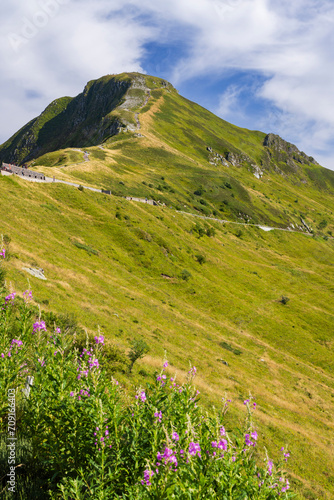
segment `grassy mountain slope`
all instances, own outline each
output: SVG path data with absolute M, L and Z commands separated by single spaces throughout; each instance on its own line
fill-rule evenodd
M 278 227 L 306 230 L 301 218 L 312 229 L 327 234 L 333 230 L 333 209 L 334 173 L 319 166 L 314 159 L 301 152 L 294 146 L 273 135 L 239 128 L 228 123 L 201 107 L 178 95 L 177 91 L 163 81 L 137 76 L 138 80 L 130 86 L 122 104 L 113 110 L 112 116 L 122 123 L 117 134 L 98 142 L 99 120 L 95 120 L 95 126 L 91 125 L 91 137 L 96 137 L 95 146 L 82 135 L 75 140 L 71 138 L 72 148 L 47 153 L 35 159 L 31 164 L 37 170 L 64 180 L 73 181 L 110 190 L 117 195 L 139 196 L 152 198 L 186 211 L 244 222 L 261 223 Z M 83 153 L 76 151 L 77 147 L 84 147 L 90 154 L 90 162 L 83 162 Z M 96 86 L 94 82 L 86 93 Z M 63 147 L 68 145 L 69 141 L 63 141 Z
M 277 136 L 238 128 L 178 95 L 171 85 L 157 78 L 125 74 L 106 77 L 88 84 L 83 94 L 64 103 L 63 109 L 49 120 L 44 116 L 29 147 L 32 168 L 58 178 L 113 191 L 110 196 L 57 184 L 30 184 L 20 179 L 0 177 L 1 213 L 11 215 L 1 221 L 0 232 L 11 236 L 8 278 L 16 289 L 25 289 L 28 275 L 22 267 L 42 267 L 48 281 L 30 277 L 36 300 L 44 308 L 61 312 L 67 310 L 76 314 L 82 324 L 93 332 L 99 324 L 111 341 L 126 349 L 131 338 L 143 335 L 151 347 L 151 352 L 134 370 L 134 380 L 129 380 L 120 374 L 118 378 L 128 387 L 145 379 L 159 366 L 165 348 L 173 368 L 182 380 L 190 363 L 198 367 L 197 385 L 217 405 L 225 392 L 240 404 L 250 391 L 259 404 L 258 420 L 271 455 L 278 455 L 278 447 L 287 442 L 294 458 L 288 466 L 302 498 L 334 498 L 333 428 L 334 424 L 333 327 L 334 317 L 331 306 L 333 287 L 334 173 L 319 166 L 314 160 Z M 4 160 L 23 148 L 23 138 L 31 129 L 30 123 L 0 149 L 0 159 Z M 153 198 L 167 205 L 156 207 L 124 200 L 124 196 Z M 246 223 L 242 226 L 194 218 L 192 214 Z M 298 232 L 264 231 L 247 223 L 294 229 Z M 121 90 L 110 104 L 110 89 L 117 84 Z M 77 128 L 72 125 L 79 116 L 82 120 Z M 283 295 L 290 299 L 286 305 L 280 301 Z M 298 234 L 307 231 L 306 226 L 313 230 L 313 234 Z M 84 151 L 89 152 L 89 161 L 84 161 Z M 78 113 L 83 104 L 86 114 Z
M 19 179 L 0 178 L 2 212 L 12 215 L 1 222 L 1 231 L 11 237 L 8 279 L 18 289 L 26 289 L 28 275 L 22 267 L 42 267 L 48 281 L 29 278 L 37 301 L 44 308 L 75 313 L 83 325 L 94 332 L 99 324 L 110 340 L 126 349 L 131 338 L 143 335 L 151 346 L 151 353 L 135 368 L 135 379 L 138 384 L 158 367 L 165 349 L 174 371 L 183 379 L 190 362 L 199 368 L 198 386 L 216 405 L 226 392 L 239 406 L 250 391 L 259 404 L 258 420 L 271 455 L 278 455 L 278 445 L 287 443 L 293 455 L 289 468 L 301 492 L 301 498 L 334 498 L 333 475 L 334 380 L 333 375 L 333 314 L 331 304 L 334 253 L 332 241 L 300 234 L 275 231 L 267 233 L 258 228 L 246 227 L 240 234 L 234 226 L 200 222 L 196 225 L 194 219 L 166 207 L 154 207 L 86 191 L 82 192 L 68 186 L 28 184 Z M 215 236 L 199 236 L 198 225 L 204 230 L 215 228 Z M 280 301 L 283 294 L 291 300 L 284 306 Z M 123 384 L 131 383 L 123 377 Z

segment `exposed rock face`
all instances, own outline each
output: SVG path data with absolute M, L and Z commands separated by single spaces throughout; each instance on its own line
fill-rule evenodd
M 304 165 L 317 164 L 313 157 L 308 157 L 305 153 L 300 151 L 296 146 L 284 140 L 280 136 L 270 133 L 265 138 L 263 144 L 266 148 L 266 152 L 267 158 L 264 158 L 264 165 L 268 168 L 271 162 L 271 165 L 276 172 L 285 175 L 285 171 L 296 172 L 300 169 L 300 165 Z M 281 164 L 288 166 L 283 170 L 276 164 Z
M 135 73 L 128 73 L 120 75 L 108 75 L 96 80 L 88 82 L 81 94 L 74 98 L 68 97 L 58 99 L 49 105 L 40 116 L 28 123 L 0 148 L 0 161 L 21 164 L 49 152 L 70 147 L 77 147 L 81 148 L 98 145 L 104 140 L 123 131 L 138 131 L 138 120 L 135 115 L 134 110 L 144 105 L 150 95 L 145 76 Z M 158 79 L 155 85 L 167 88 L 173 88 L 168 82 Z

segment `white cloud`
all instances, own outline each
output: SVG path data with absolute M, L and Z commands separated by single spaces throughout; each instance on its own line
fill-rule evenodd
M 240 96 L 244 88 L 236 85 L 230 85 L 225 91 L 219 98 L 219 105 L 216 113 L 227 121 L 231 121 L 233 123 L 239 122 L 245 119 L 242 106 L 240 100 Z
M 149 28 L 137 22 L 131 13 L 116 13 L 124 5 L 117 1 L 110 2 L 104 1 L 84 0 L 77 2 L 70 0 L 42 0 L 38 2 L 29 2 L 18 0 L 14 3 L 9 0 L 4 0 L 1 6 L 0 57 L 2 77 L 0 83 L 0 108 L 5 119 L 0 123 L 0 142 L 4 141 L 21 126 L 39 113 L 51 100 L 66 95 L 78 95 L 87 81 L 107 74 L 128 71 L 143 71 L 140 61 L 143 54 L 143 43 L 154 36 L 155 28 Z M 33 99 L 26 96 L 29 90 L 35 91 L 40 97 Z
M 142 63 L 146 41 L 169 44 L 170 40 L 188 48 L 188 55 L 175 62 L 175 69 L 170 78 L 176 86 L 190 78 L 231 75 L 232 71 L 255 72 L 264 77 L 262 86 L 253 89 L 248 99 L 260 99 L 289 117 L 289 126 L 282 120 L 280 131 L 288 140 L 293 136 L 299 146 L 305 142 L 305 133 L 310 147 L 305 149 L 309 154 L 321 153 L 329 162 L 334 153 L 332 145 L 334 134 L 334 115 L 332 111 L 334 92 L 333 70 L 334 6 L 332 0 L 239 0 L 168 0 L 161 2 L 148 0 L 96 0 L 2 0 L 0 8 L 0 61 L 2 72 L 0 87 L 0 107 L 7 117 L 0 125 L 0 142 L 10 136 L 18 127 L 37 114 L 53 99 L 65 95 L 75 95 L 81 91 L 86 81 L 106 74 L 132 70 L 143 71 Z M 238 110 L 239 118 L 248 114 L 241 90 L 231 86 L 222 97 L 217 96 L 217 106 L 229 116 L 233 107 Z M 29 90 L 36 91 L 39 96 L 33 99 L 26 97 Z M 252 124 L 249 116 L 250 128 L 258 128 L 257 123 Z

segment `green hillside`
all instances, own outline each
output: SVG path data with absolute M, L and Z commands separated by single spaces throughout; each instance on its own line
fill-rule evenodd
M 64 109 L 36 129 L 36 144 L 29 153 L 32 168 L 51 177 L 112 191 L 110 196 L 61 184 L 35 184 L 13 177 L 0 177 L 2 219 L 0 233 L 8 236 L 7 284 L 18 290 L 25 290 L 29 278 L 36 302 L 45 310 L 74 313 L 81 325 L 95 333 L 99 327 L 109 340 L 123 350 L 128 350 L 130 339 L 144 337 L 151 349 L 149 355 L 135 365 L 131 378 L 119 372 L 116 377 L 129 389 L 147 380 L 160 365 L 166 349 L 172 372 L 184 379 L 190 363 L 198 368 L 197 387 L 203 393 L 202 402 L 218 404 L 228 394 L 239 410 L 250 391 L 258 405 L 257 421 L 270 455 L 277 456 L 282 443 L 290 449 L 292 458 L 287 467 L 300 498 L 317 499 L 334 499 L 334 374 L 334 315 L 332 309 L 334 252 L 332 234 L 334 227 L 334 173 L 319 166 L 314 160 L 277 136 L 238 128 L 182 97 L 167 83 L 157 78 L 139 76 L 143 89 L 133 88 L 133 75 L 110 76 L 87 85 L 85 93 L 93 104 L 88 110 L 84 127 L 88 135 L 84 136 L 79 128 L 65 140 L 57 131 L 64 126 L 64 116 L 77 116 L 72 100 L 64 103 Z M 126 82 L 127 90 L 115 105 L 102 106 L 105 89 L 111 82 Z M 0 159 L 9 161 L 25 133 L 33 125 L 29 124 L 0 148 Z M 99 128 L 107 115 L 121 125 L 114 136 Z M 42 281 L 29 275 L 23 268 L 43 268 L 47 281 Z M 153 199 L 161 203 L 157 206 L 126 200 L 124 196 Z M 251 224 L 290 229 L 266 231 Z M 221 223 L 214 218 L 243 224 Z M 90 153 L 88 161 L 84 160 L 83 151 Z

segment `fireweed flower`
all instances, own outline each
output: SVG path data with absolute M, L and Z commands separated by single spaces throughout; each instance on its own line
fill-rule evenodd
M 271 460 L 268 460 L 268 472 L 270 476 L 272 475 L 273 463 Z
M 177 443 L 179 440 L 179 435 L 175 432 L 173 432 L 172 435 L 172 439 L 176 441 Z
M 17 292 L 14 292 L 5 297 L 5 305 L 6 305 L 10 302 L 12 302 L 13 303 L 15 299 L 16 293 Z
M 189 374 L 192 376 L 196 376 L 195 375 L 197 371 L 196 367 L 194 367 L 196 366 L 192 367 L 188 373 Z
M 140 398 L 142 402 L 145 402 L 147 398 L 146 397 L 145 391 L 142 391 L 140 394 Z
M 154 474 L 154 472 L 149 470 L 145 470 L 144 473 L 144 478 L 145 479 L 141 480 L 141 484 L 144 485 L 150 486 L 151 484 L 150 480 L 151 478 Z
M 100 335 L 101 336 L 95 336 L 94 339 L 96 343 L 96 344 L 100 344 L 104 345 L 104 336 Z
M 11 347 L 12 347 L 16 344 L 18 348 L 22 348 L 20 347 L 24 344 L 23 343 L 22 341 L 17 339 L 13 339 L 11 343 Z
M 289 481 L 290 480 L 286 479 L 286 484 L 283 488 L 282 486 L 281 492 L 283 492 L 287 491 L 290 487 Z
M 172 469 L 173 465 L 176 468 L 178 465 L 178 463 L 174 450 L 170 449 L 166 447 L 162 455 L 159 451 L 157 454 L 157 460 L 158 460 L 157 464 L 158 468 L 161 464 L 160 462 L 162 462 L 166 467 L 166 465 L 170 465 Z M 176 469 L 173 470 L 176 471 Z
M 47 331 L 46 326 L 44 321 L 38 321 L 33 324 L 33 334 L 37 331 Z
M 26 290 L 23 294 L 24 301 L 27 302 L 30 300 L 32 300 L 33 296 L 32 295 L 32 291 Z
M 79 357 L 83 358 L 83 362 L 87 362 L 88 363 L 88 367 L 84 369 L 80 370 L 80 369 L 82 365 L 80 360 L 79 362 L 79 366 L 76 370 L 81 373 L 76 377 L 79 379 L 83 376 L 88 377 L 89 372 L 94 369 L 98 369 L 99 367 L 99 362 L 97 358 L 95 358 L 92 352 L 84 348 L 82 352 Z
M 168 361 L 166 361 L 163 365 L 164 368 L 167 368 L 168 366 Z
M 45 361 L 39 358 L 38 357 L 38 362 L 42 365 L 40 366 L 44 366 L 45 365 Z
M 225 436 L 226 434 L 225 428 L 222 426 L 220 429 L 220 434 L 221 436 Z
M 227 449 L 227 442 L 224 438 L 223 440 L 219 441 L 217 448 L 218 446 L 218 450 L 219 449 L 226 451 Z
M 109 435 L 108 426 L 106 426 L 105 430 L 102 428 L 96 427 L 96 431 L 92 434 L 95 436 L 95 446 L 101 446 L 103 447 L 107 445 L 108 444 L 107 441 L 109 439 Z M 99 437 L 97 433 L 97 431 L 99 433 Z M 112 446 L 113 445 L 108 446 L 111 448 Z M 100 447 L 99 450 L 100 452 Z
M 154 413 L 154 416 L 158 421 L 160 424 L 162 420 L 162 413 L 160 410 L 158 413 L 158 411 Z
M 201 457 L 201 449 L 199 443 L 197 443 L 191 442 L 189 445 L 189 450 L 188 450 L 190 455 L 192 456 L 196 456 L 198 454 L 199 457 Z
M 257 440 L 258 436 L 256 431 L 254 431 L 250 434 L 246 434 L 245 437 L 245 442 L 246 446 L 256 446 L 256 442 L 255 441 Z M 251 441 L 251 438 L 255 440 L 253 441 Z

